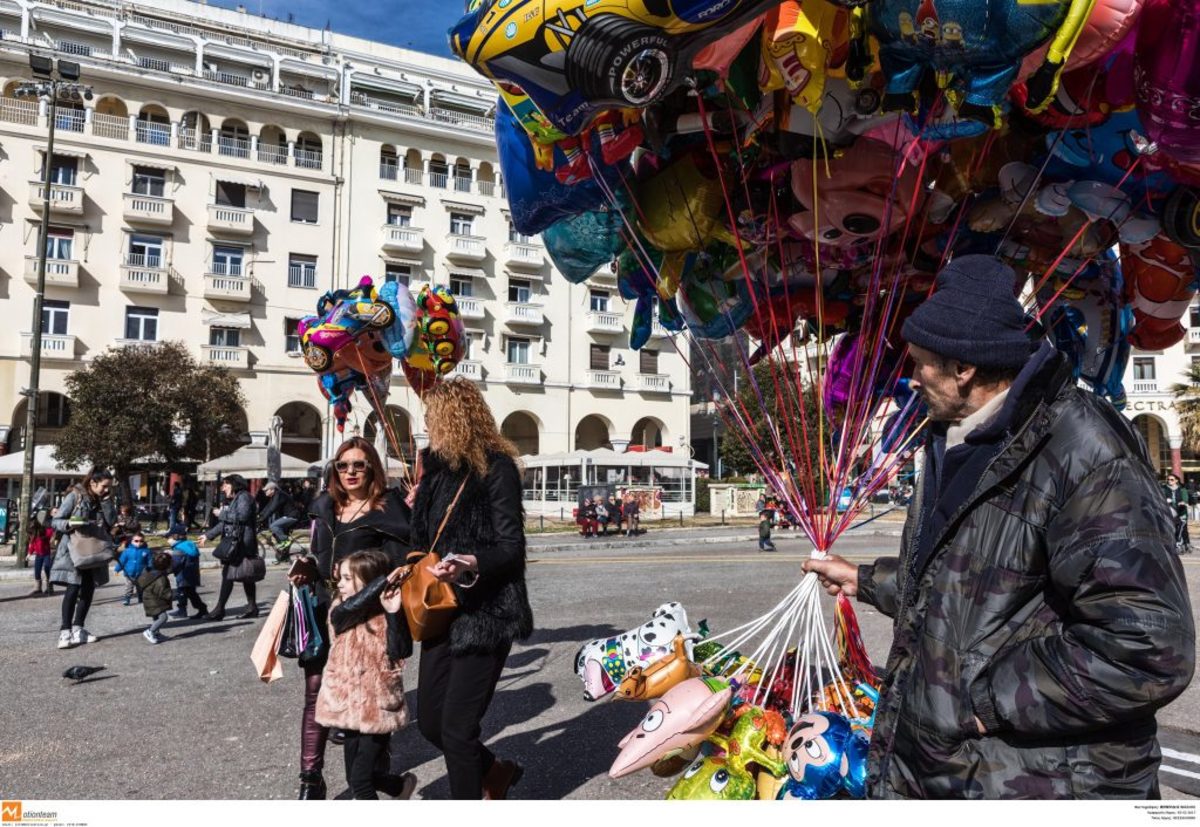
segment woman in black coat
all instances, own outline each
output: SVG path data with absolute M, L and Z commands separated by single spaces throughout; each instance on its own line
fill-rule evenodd
M 232 553 L 222 564 L 222 578 L 216 606 L 206 616 L 208 620 L 217 621 L 224 619 L 226 604 L 233 591 L 234 581 L 232 577 L 237 566 L 246 559 L 258 556 L 255 529 L 257 521 L 257 513 L 254 498 L 249 494 L 247 481 L 241 475 L 231 474 L 223 478 L 221 489 L 225 504 L 214 511 L 218 521 L 212 528 L 203 535 L 205 541 L 210 541 L 219 536 L 222 542 L 226 542 L 232 546 Z M 242 619 L 258 617 L 259 613 L 256 598 L 256 583 L 245 579 L 242 583 L 248 608 L 238 617 Z
M 331 597 L 327 585 L 338 561 L 357 551 L 380 549 L 387 553 L 395 565 L 401 565 L 411 548 L 409 523 L 410 509 L 397 489 L 387 487 L 387 478 L 382 461 L 371 442 L 354 436 L 340 445 L 326 470 L 327 491 L 312 501 L 309 515 L 316 521 L 311 556 L 295 564 L 288 577 L 295 586 L 312 586 L 317 594 L 316 618 L 320 628 L 326 629 Z M 301 663 L 305 673 L 305 704 L 302 717 L 300 790 L 299 798 L 303 800 L 325 799 L 327 790 L 323 776 L 324 756 L 329 730 L 316 722 L 316 706 L 328 647 L 319 657 Z M 381 577 L 372 590 L 364 589 L 359 604 L 377 599 L 385 582 Z M 336 611 L 333 618 L 341 633 L 358 619 L 347 616 L 344 626 Z M 387 792 L 390 779 L 379 778 L 376 783 Z
M 500 435 L 493 416 L 475 384 L 457 378 L 436 385 L 423 396 L 429 447 L 421 459 L 422 474 L 413 505 L 412 538 L 417 549 L 431 549 L 445 515 L 445 524 L 434 550 L 443 557 L 454 552 L 454 560 L 444 560 L 433 569 L 435 576 L 454 585 L 460 609 L 443 639 L 422 641 L 418 690 L 418 724 L 423 735 L 444 753 L 453 799 L 503 798 L 524 771 L 518 763 L 498 759 L 480 742 L 481 724 L 513 642 L 530 636 L 534 624 L 525 586 L 525 541 L 523 525 L 522 480 L 515 460 L 516 448 Z

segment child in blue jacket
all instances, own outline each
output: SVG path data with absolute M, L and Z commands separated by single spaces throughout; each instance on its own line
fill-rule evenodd
M 200 569 L 199 550 L 196 543 L 186 538 L 187 528 L 182 524 L 176 523 L 169 528 L 167 539 L 172 555 L 172 572 L 176 578 L 176 597 L 178 609 L 170 615 L 179 618 L 187 617 L 187 606 L 189 602 L 197 612 L 192 618 L 199 618 L 207 615 L 207 606 L 200 598 L 197 591 L 200 585 Z
M 130 538 L 129 542 L 119 555 L 114 571 L 123 575 L 126 580 L 126 587 L 124 595 L 123 605 L 130 606 L 132 599 L 136 593 L 138 603 L 142 603 L 142 588 L 136 584 L 137 579 L 145 569 L 147 555 L 149 550 L 146 544 L 145 537 L 140 533 L 136 533 Z

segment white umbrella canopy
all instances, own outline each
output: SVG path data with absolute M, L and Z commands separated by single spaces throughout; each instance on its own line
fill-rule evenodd
M 88 468 L 68 466 L 58 461 L 55 455 L 55 445 L 36 445 L 34 451 L 34 477 L 80 477 L 87 472 Z M 0 478 L 20 478 L 24 470 L 25 451 L 11 453 L 0 457 Z
M 202 481 L 213 481 L 222 476 L 235 473 L 251 479 L 256 478 L 264 478 L 268 476 L 268 448 L 264 445 L 247 445 L 239 448 L 230 454 L 199 465 L 197 469 L 198 479 Z M 289 454 L 280 452 L 280 479 L 310 477 L 310 463 Z

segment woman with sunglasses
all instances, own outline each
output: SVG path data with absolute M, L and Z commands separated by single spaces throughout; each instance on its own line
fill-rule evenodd
M 514 640 L 526 639 L 532 632 L 533 620 L 525 583 L 525 540 L 523 524 L 522 483 L 515 446 L 500 434 L 493 416 L 476 385 L 466 380 L 454 379 L 437 384 L 423 395 L 429 447 L 421 456 L 422 473 L 413 505 L 413 540 L 421 550 L 438 541 L 435 550 L 444 558 L 432 571 L 440 580 L 454 584 L 459 610 L 444 638 L 422 641 L 418 685 L 418 725 L 425 738 L 444 753 L 452 799 L 501 799 L 520 778 L 524 769 L 514 761 L 497 759 L 481 741 L 481 724 Z
M 326 491 L 312 501 L 309 511 L 315 525 L 311 556 L 296 564 L 288 575 L 293 585 L 314 587 L 317 595 L 316 617 L 320 628 L 326 628 L 331 596 L 329 586 L 336 563 L 355 552 L 378 549 L 388 554 L 394 565 L 401 565 L 411 547 L 409 522 L 410 510 L 399 490 L 388 486 L 383 463 L 372 444 L 361 437 L 352 437 L 341 444 L 325 471 Z M 328 647 L 320 657 L 301 663 L 305 673 L 305 705 L 302 719 L 300 799 L 325 799 L 327 790 L 323 777 L 324 753 L 330 730 L 316 723 L 316 705 Z M 381 778 L 379 786 L 387 793 L 386 779 Z M 379 589 L 373 592 L 377 602 Z

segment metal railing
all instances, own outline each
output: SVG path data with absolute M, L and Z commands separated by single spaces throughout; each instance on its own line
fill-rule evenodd
M 295 165 L 300 168 L 321 170 L 323 161 L 323 154 L 322 150 L 314 150 L 295 148 L 294 151 Z
M 135 123 L 135 142 L 156 146 L 169 146 L 171 139 L 171 127 L 167 124 L 162 124 L 138 119 Z
M 157 270 L 164 268 L 162 252 L 148 254 L 142 253 L 127 253 L 124 257 L 124 266 L 131 267 L 153 269 Z
M 448 172 L 435 172 L 431 171 L 428 175 L 429 179 L 429 186 L 436 188 L 443 189 L 447 188 L 449 176 Z
M 465 127 L 475 131 L 490 132 L 494 131 L 494 122 L 492 118 L 485 116 L 451 110 L 436 106 L 430 108 L 429 117 L 432 121 Z
M 218 153 L 221 155 L 240 158 L 249 158 L 250 154 L 251 142 L 248 138 L 239 137 L 227 134 L 218 134 Z
M 219 261 L 210 263 L 208 273 L 212 275 L 237 277 L 241 279 L 243 272 L 243 262 L 224 262 Z
M 221 71 L 206 70 L 202 70 L 202 77 L 206 80 L 222 84 L 266 91 L 270 89 L 270 82 L 255 80 L 247 76 Z
M 384 180 L 397 181 L 399 176 L 399 166 L 394 162 L 381 162 L 380 165 L 379 177 Z
M 422 107 L 418 104 L 393 101 L 373 97 L 360 92 L 352 91 L 350 97 L 351 104 L 384 112 L 407 115 L 420 116 L 424 114 Z
M 92 120 L 92 134 L 97 137 L 121 140 L 129 140 L 129 118 L 125 116 L 117 116 L 97 113 L 93 113 Z
M 405 183 L 412 184 L 421 184 L 423 179 L 423 173 L 421 169 L 416 168 L 404 167 L 404 177 Z
M 71 41 L 57 41 L 55 45 L 55 50 L 61 52 L 73 55 L 89 57 L 93 55 L 93 45 Z
M 15 99 L 0 98 L 0 121 L 29 126 L 37 126 L 39 105 L 34 101 Z
M 479 194 L 489 197 L 493 196 L 495 193 L 495 181 L 480 180 L 476 180 L 476 187 Z
M 178 133 L 178 148 L 183 149 L 205 152 L 211 152 L 211 133 L 207 130 L 200 130 L 193 128 L 181 128 Z
M 454 185 L 454 190 L 460 192 L 466 193 L 471 191 L 471 184 L 472 180 L 469 176 L 453 175 Z
M 83 133 L 86 121 L 86 116 L 84 110 L 64 109 L 60 108 L 57 113 L 55 126 L 56 130 Z
M 317 280 L 316 267 L 312 265 L 289 265 L 288 272 L 288 286 L 302 288 L 316 288 L 317 284 Z
M 282 165 L 287 163 L 287 146 L 271 146 L 260 143 L 257 150 L 258 160 L 263 163 Z
M 314 100 L 318 99 L 319 95 L 316 91 L 298 87 L 281 86 L 279 90 L 279 94 L 295 98 L 307 100 Z

